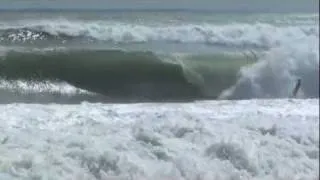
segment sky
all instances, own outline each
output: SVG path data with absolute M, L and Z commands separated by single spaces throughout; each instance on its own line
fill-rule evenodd
M 0 8 L 4 9 L 35 8 L 64 8 L 107 9 L 117 9 L 115 8 L 125 9 L 129 8 L 136 9 L 171 9 L 169 8 L 178 9 L 203 9 L 221 11 L 230 11 L 234 10 L 251 11 L 284 11 L 288 12 L 303 11 L 314 12 L 319 11 L 319 0 L 0 0 Z

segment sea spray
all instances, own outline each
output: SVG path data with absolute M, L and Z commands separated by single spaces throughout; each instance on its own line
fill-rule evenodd
M 250 66 L 243 67 L 240 72 L 241 76 L 236 84 L 223 92 L 220 96 L 220 98 L 234 98 L 238 99 L 255 98 L 285 98 L 290 97 L 297 80 L 301 78 L 301 94 L 306 98 L 319 98 L 319 56 L 317 39 L 310 38 L 305 41 L 295 42 L 290 43 L 278 48 L 273 48 L 261 59 L 257 63 Z

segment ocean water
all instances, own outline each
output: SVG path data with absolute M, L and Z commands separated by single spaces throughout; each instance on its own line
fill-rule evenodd
M 38 92 L 51 99 L 65 99 L 67 102 L 71 99 L 63 96 L 67 95 L 76 102 L 84 100 L 93 101 L 97 99 L 92 93 L 105 95 L 107 101 L 128 101 L 210 99 L 285 98 L 289 96 L 295 84 L 297 79 L 302 79 L 302 88 L 303 97 L 308 98 L 319 97 L 319 55 L 318 51 L 319 25 L 318 14 L 271 14 L 221 13 L 184 11 L 132 11 L 100 11 L 94 12 L 60 11 L 44 11 L 8 12 L 1 12 L 0 27 L 1 76 L 0 86 L 5 96 L 16 101 L 45 101 L 44 98 L 37 97 Z M 99 96 L 98 99 L 106 99 Z
M 220 13 L 208 11 L 154 10 L 65 11 L 51 10 L 31 10 L 27 11 L 0 11 L 0 173 L 0 179 L 63 179 L 96 180 L 105 179 L 174 179 L 193 180 L 216 179 L 315 179 L 319 177 L 319 15 L 315 13 Z M 300 78 L 301 86 L 295 99 L 291 99 L 293 89 Z

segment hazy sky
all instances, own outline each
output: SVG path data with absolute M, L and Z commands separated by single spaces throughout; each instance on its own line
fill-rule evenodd
M 253 10 L 260 11 L 258 10 L 271 11 L 318 11 L 319 0 L 0 0 L 0 8 L 69 8 L 101 8 L 105 9 L 124 8 L 177 8 L 200 9 L 223 10 L 238 10 L 251 11 Z

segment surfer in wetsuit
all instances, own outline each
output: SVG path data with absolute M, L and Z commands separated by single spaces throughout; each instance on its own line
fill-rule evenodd
M 297 81 L 296 85 L 292 93 L 291 97 L 295 98 L 300 88 L 301 84 L 301 80 L 300 77 Z

